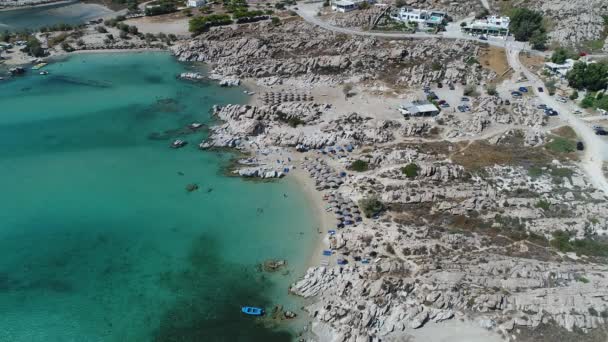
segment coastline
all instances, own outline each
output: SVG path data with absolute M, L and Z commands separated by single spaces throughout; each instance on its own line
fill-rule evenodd
M 325 210 L 326 203 L 322 200 L 322 192 L 316 190 L 314 181 L 301 166 L 302 163 L 306 157 L 311 157 L 310 151 L 303 153 L 294 151 L 293 149 L 283 148 L 283 151 L 287 152 L 290 157 L 295 168 L 290 171 L 286 178 L 297 185 L 306 198 L 314 216 L 312 221 L 314 225 L 312 228 L 317 237 L 306 264 L 307 268 L 319 266 L 321 259 L 321 252 L 329 247 L 328 235 L 327 234 L 329 229 L 335 221 L 333 215 Z M 255 93 L 245 105 L 255 106 L 261 104 L 257 102 L 259 94 L 270 89 L 256 84 L 254 80 L 250 79 L 242 79 L 241 82 L 242 87 Z M 255 156 L 255 150 L 247 149 L 250 154 Z M 305 275 L 307 270 L 304 270 L 300 277 Z
M 66 58 L 74 54 L 102 54 L 135 53 L 158 52 L 166 52 L 170 53 L 167 49 L 153 48 L 136 48 L 132 49 L 111 49 L 89 50 L 78 50 L 70 52 L 56 52 L 40 59 L 46 59 L 50 61 L 57 61 Z M 0 63 L 0 65 L 11 66 L 23 66 L 29 64 L 33 64 L 36 58 L 25 54 L 21 54 L 18 56 L 10 56 L 16 58 L 11 58 L 4 60 L 4 63 Z
M 0 12 L 15 11 L 15 10 L 28 9 L 34 8 L 45 7 L 54 5 L 63 4 L 77 3 L 79 1 L 73 0 L 61 0 L 59 1 L 55 1 L 37 4 L 32 5 L 18 6 L 12 7 L 0 8 Z

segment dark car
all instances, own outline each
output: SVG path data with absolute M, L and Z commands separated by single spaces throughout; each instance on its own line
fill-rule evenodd
M 442 88 L 443 86 L 443 84 L 442 83 L 438 83 L 437 86 L 438 88 Z
M 584 150 L 584 145 L 582 141 L 578 141 L 576 145 L 577 150 L 582 151 Z
M 528 88 L 526 87 L 519 87 L 519 88 L 518 90 L 523 93 L 527 93 L 528 92 Z
M 451 90 L 455 90 L 455 89 L 454 85 L 450 83 L 449 85 L 449 89 Z
M 544 89 L 542 87 L 538 87 L 538 91 L 540 92 L 544 92 Z
M 506 105 L 510 105 L 511 104 L 509 100 L 507 98 L 504 103 Z

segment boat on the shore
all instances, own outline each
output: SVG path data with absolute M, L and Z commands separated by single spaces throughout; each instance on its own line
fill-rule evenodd
M 241 311 L 245 314 L 253 316 L 263 316 L 265 313 L 264 309 L 259 307 L 253 307 L 245 306 L 241 308 Z
M 9 75 L 13 76 L 17 75 L 21 75 L 25 73 L 26 70 L 22 67 L 17 67 L 9 69 Z
M 42 68 L 47 65 L 49 64 L 45 62 L 42 62 L 37 64 L 32 67 L 33 70 L 38 70 Z
M 175 148 L 175 149 L 183 147 L 187 145 L 187 142 L 179 139 L 173 141 L 170 146 L 171 148 Z

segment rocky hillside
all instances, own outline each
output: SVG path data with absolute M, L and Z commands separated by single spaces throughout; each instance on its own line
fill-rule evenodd
M 549 31 L 549 35 L 552 41 L 561 45 L 566 45 L 575 46 L 590 41 L 606 38 L 605 33 L 606 26 L 603 16 L 608 15 L 608 2 L 604 0 L 512 0 L 507 2 L 509 6 L 514 8 L 523 7 L 541 11 L 548 20 Z M 499 0 L 495 0 L 492 5 L 494 9 L 505 8 L 505 1 Z

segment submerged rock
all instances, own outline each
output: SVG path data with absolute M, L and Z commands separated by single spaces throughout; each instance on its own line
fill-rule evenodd
M 186 184 L 186 189 L 188 192 L 192 192 L 198 190 L 199 188 L 198 184 L 192 183 L 187 185 Z
M 273 259 L 264 261 L 263 266 L 263 270 L 266 272 L 274 272 L 287 265 L 287 264 L 286 260 L 271 260 Z

